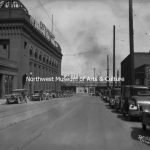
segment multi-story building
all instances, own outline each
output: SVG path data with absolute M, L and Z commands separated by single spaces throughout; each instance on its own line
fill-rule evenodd
M 122 76 L 125 80 L 125 81 L 121 83 L 124 85 L 129 85 L 131 82 L 131 65 L 130 56 L 131 58 L 130 53 L 121 63 L 121 78 Z M 135 52 L 134 55 L 134 69 L 135 69 L 145 64 L 150 65 L 150 53 L 142 52 Z
M 0 98 L 7 94 L 11 93 L 12 89 L 21 88 L 25 88 L 29 89 L 30 85 L 32 91 L 37 90 L 55 90 L 60 89 L 60 86 L 54 82 L 32 82 L 30 83 L 25 80 L 27 76 L 30 77 L 53 77 L 61 75 L 61 64 L 62 56 L 61 49 L 59 45 L 55 40 L 54 36 L 46 27 L 42 22 L 38 22 L 30 16 L 28 11 L 22 3 L 18 0 L 0 0 Z

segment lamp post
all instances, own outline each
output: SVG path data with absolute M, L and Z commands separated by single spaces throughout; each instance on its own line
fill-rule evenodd
M 29 85 L 30 95 L 30 99 L 31 101 L 32 91 L 32 82 L 31 79 Z M 32 72 L 30 72 L 30 79 L 32 76 Z

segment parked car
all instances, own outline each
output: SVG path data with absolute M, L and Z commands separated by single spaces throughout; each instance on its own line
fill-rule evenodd
M 6 103 L 8 104 L 15 103 L 19 103 L 17 104 L 25 102 L 27 103 L 28 97 L 27 99 L 28 91 L 27 89 L 14 89 L 12 92 L 12 94 L 6 95 Z
M 100 96 L 100 92 L 98 91 L 96 91 L 95 94 L 95 96 Z
M 43 93 L 43 100 L 50 100 L 51 96 L 50 98 L 50 93 L 47 91 Z
M 148 102 L 146 101 L 145 103 L 146 105 L 142 107 L 142 129 L 145 130 L 147 129 L 147 126 L 150 126 L 150 101 Z
M 39 101 L 44 100 L 43 91 L 34 91 L 34 92 L 31 98 L 32 101 Z
M 121 106 L 122 112 L 125 117 L 127 114 L 130 121 L 133 117 L 142 117 L 142 112 L 141 108 L 145 103 L 145 101 L 149 101 L 150 99 L 150 95 L 149 88 L 144 86 L 135 85 L 132 85 L 128 86 L 124 86 L 122 87 L 122 91 Z
M 105 102 L 109 102 L 111 95 L 111 90 L 109 89 L 105 89 L 103 93 L 103 99 Z
M 59 91 L 57 91 L 57 97 L 60 98 L 64 95 L 63 94 L 61 90 Z
M 111 93 L 111 97 L 109 102 L 111 107 L 116 109 L 117 111 L 120 107 L 120 103 L 121 93 L 121 88 L 116 88 L 112 89 Z
M 57 98 L 57 94 L 55 90 L 51 90 L 53 91 L 50 91 L 51 98 Z

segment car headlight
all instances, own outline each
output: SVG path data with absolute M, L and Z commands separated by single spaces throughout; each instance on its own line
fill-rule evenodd
M 137 110 L 139 108 L 134 104 L 130 104 L 129 107 L 129 109 L 133 110 Z

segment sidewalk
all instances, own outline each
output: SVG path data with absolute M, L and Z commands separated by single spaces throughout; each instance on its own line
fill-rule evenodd
M 0 105 L 1 105 L 6 103 L 6 99 L 0 99 Z

